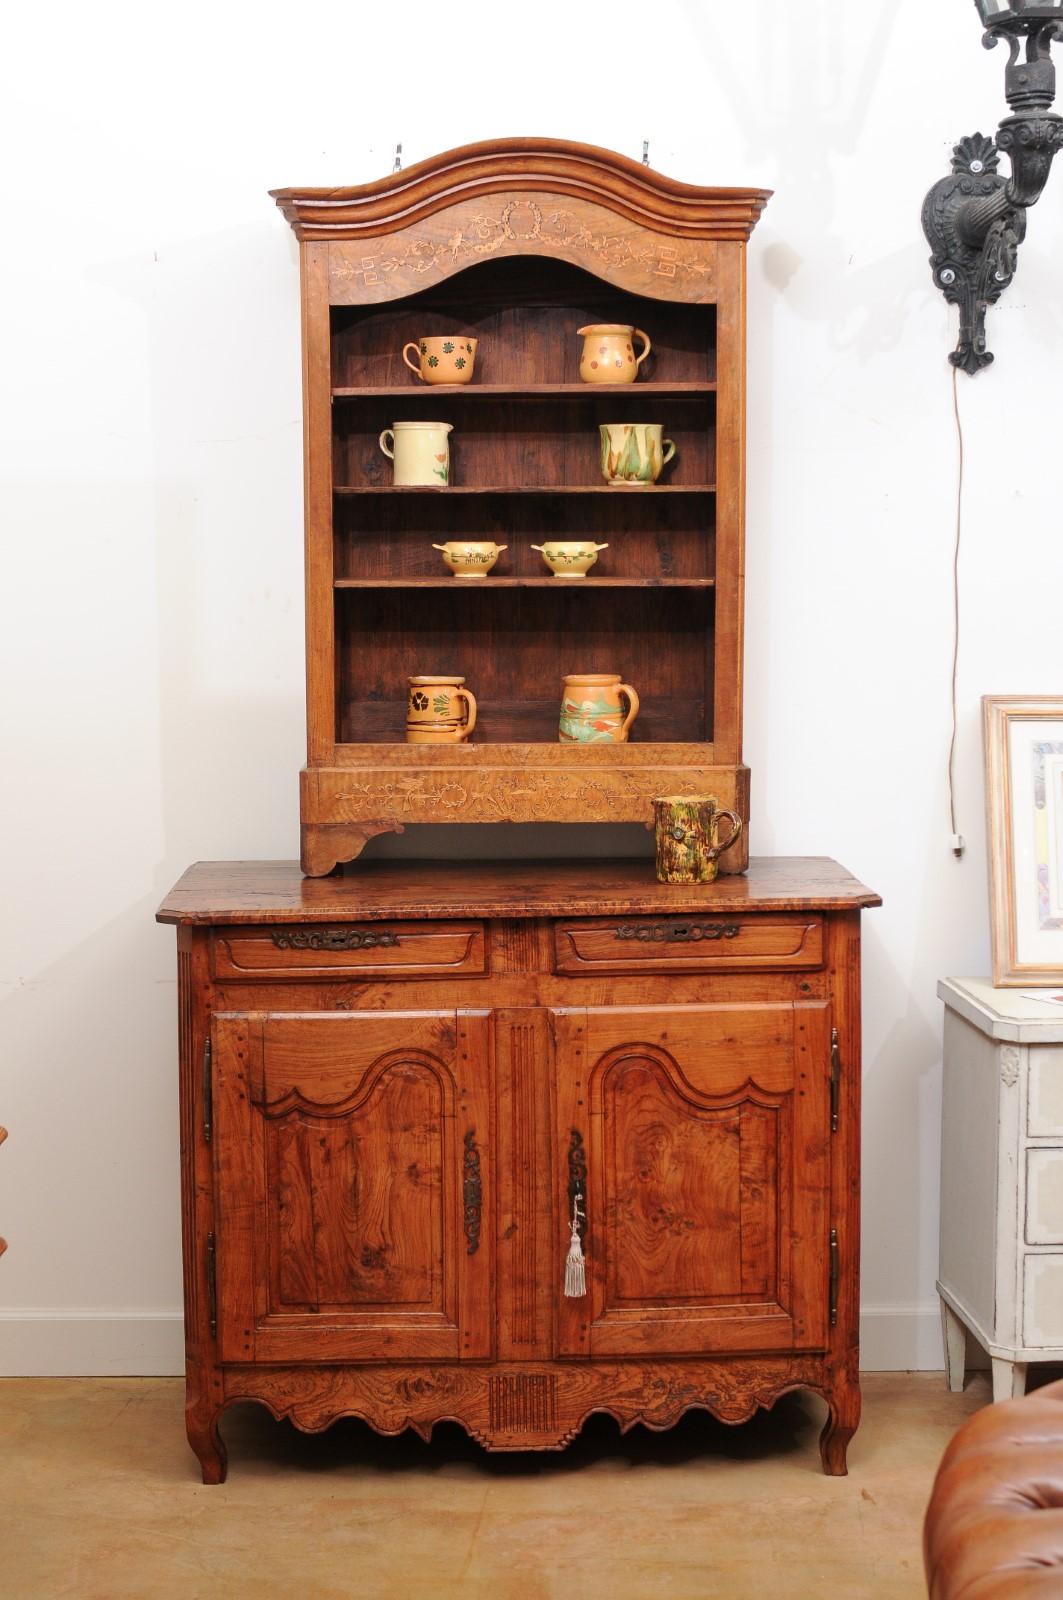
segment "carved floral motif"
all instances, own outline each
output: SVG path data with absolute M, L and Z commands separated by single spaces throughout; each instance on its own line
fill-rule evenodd
M 456 225 L 446 237 L 436 240 L 419 233 L 383 238 L 372 254 L 366 253 L 369 241 L 361 243 L 357 256 L 352 252 L 332 260 L 331 277 L 341 282 L 355 278 L 370 286 L 393 277 L 445 276 L 462 267 L 499 254 L 535 251 L 581 258 L 590 266 L 613 272 L 639 270 L 665 279 L 701 283 L 711 279 L 715 269 L 715 245 L 660 238 L 645 230 L 624 227 L 604 212 L 600 213 L 607 226 L 592 227 L 568 210 L 540 205 L 534 198 L 509 199 L 497 212 L 483 206 L 467 215 L 456 214 Z
M 1018 1050 L 1011 1046 L 1004 1046 L 1000 1052 L 1000 1073 L 1003 1084 L 1009 1088 L 1014 1087 L 1018 1079 L 1020 1059 Z
M 343 788 L 323 795 L 323 821 L 361 821 L 396 817 L 409 821 L 437 818 L 455 820 L 464 812 L 465 820 L 529 822 L 547 818 L 559 819 L 604 813 L 618 820 L 650 820 L 649 801 L 661 781 L 659 771 L 601 769 L 599 777 L 582 777 L 569 769 L 537 772 L 502 769 L 464 775 L 462 780 L 422 771 L 408 775 L 373 773 L 364 781 L 348 780 Z M 683 769 L 673 776 L 685 783 L 699 781 L 697 770 Z

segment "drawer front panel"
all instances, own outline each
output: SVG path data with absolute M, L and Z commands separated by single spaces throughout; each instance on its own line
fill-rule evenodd
M 1028 1048 L 1029 1082 L 1028 1111 L 1028 1132 L 1031 1137 L 1063 1137 L 1063 1045 L 1035 1045 Z
M 736 971 L 809 969 L 824 965 L 824 928 L 822 918 L 782 914 L 759 917 L 708 914 L 699 917 L 675 918 L 588 919 L 555 925 L 555 971 L 564 975 L 617 973 Z
M 1028 1348 L 1058 1349 L 1063 1346 L 1063 1254 L 1059 1253 L 1026 1254 L 1023 1275 L 1023 1343 Z
M 438 922 L 351 923 L 330 926 L 296 925 L 215 929 L 212 935 L 212 971 L 217 980 L 320 978 L 346 975 L 418 978 L 483 973 L 486 969 L 484 928 L 482 922 Z
M 1063 1149 L 1051 1148 L 1032 1148 L 1027 1150 L 1026 1199 L 1026 1242 L 1030 1244 L 1063 1244 Z

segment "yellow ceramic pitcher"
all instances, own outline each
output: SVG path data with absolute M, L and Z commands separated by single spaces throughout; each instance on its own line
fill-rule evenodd
M 627 742 L 629 728 L 639 712 L 639 698 L 634 688 L 621 682 L 620 674 L 571 674 L 564 677 L 559 733 L 560 742 Z M 626 716 L 622 699 L 628 702 Z
M 579 371 L 581 379 L 588 383 L 629 383 L 635 380 L 638 368 L 650 352 L 652 345 L 647 334 L 631 325 L 599 324 L 586 326 L 576 331 L 584 341 Z M 635 339 L 642 341 L 643 348 L 636 358 L 633 346 Z

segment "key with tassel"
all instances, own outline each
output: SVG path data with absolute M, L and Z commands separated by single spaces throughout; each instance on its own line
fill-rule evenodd
M 585 1260 L 578 1226 L 584 1215 L 579 1209 L 579 1195 L 573 1196 L 573 1209 L 570 1244 L 565 1264 L 564 1287 L 564 1296 L 571 1298 L 586 1296 Z

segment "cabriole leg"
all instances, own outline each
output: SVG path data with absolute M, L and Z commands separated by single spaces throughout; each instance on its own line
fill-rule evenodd
M 209 1485 L 221 1484 L 225 1481 L 227 1470 L 227 1452 L 219 1430 L 221 1408 L 207 1408 L 201 1406 L 188 1408 L 186 1415 L 186 1429 L 189 1444 L 200 1463 L 203 1483 Z
M 854 1384 L 840 1389 L 826 1397 L 829 1409 L 829 1415 L 820 1436 L 820 1450 L 824 1474 L 834 1476 L 847 1476 L 846 1454 L 848 1445 L 856 1430 L 860 1419 L 861 1399 L 858 1385 Z

